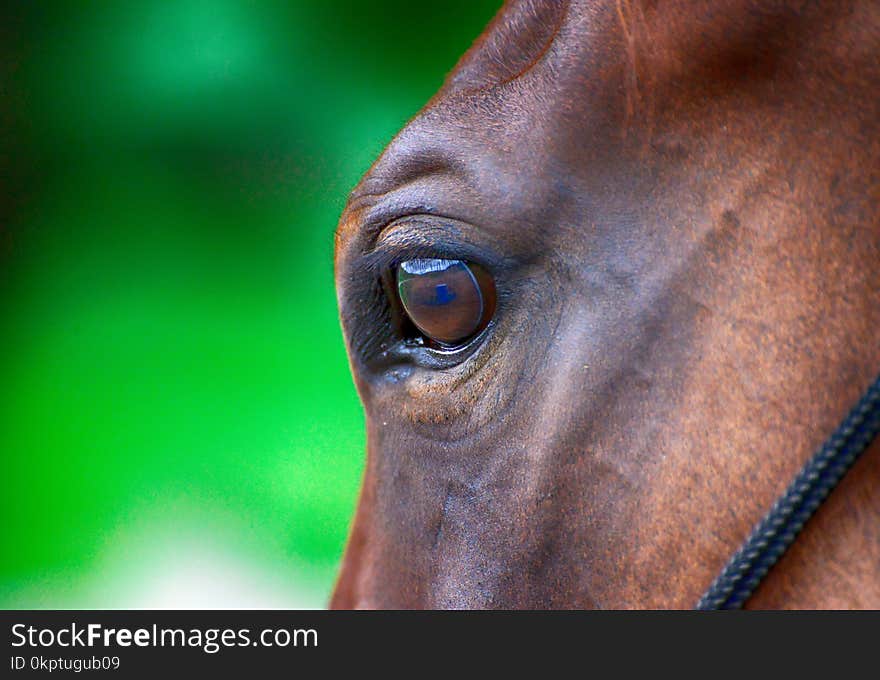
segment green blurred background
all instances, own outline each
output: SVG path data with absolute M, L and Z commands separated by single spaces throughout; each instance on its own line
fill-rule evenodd
M 423 104 L 498 8 L 499 1 L 389 2 L 173 0 L 135 3 L 76 2 L 4 3 L 0 32 L 0 121 L 0 519 L 0 608 L 244 607 L 322 607 L 328 599 L 353 512 L 363 463 L 364 427 L 338 324 L 332 273 L 332 234 L 346 195 L 391 137 Z

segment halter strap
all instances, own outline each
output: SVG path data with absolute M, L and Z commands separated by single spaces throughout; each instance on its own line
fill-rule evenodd
M 806 523 L 880 432 L 880 376 L 878 376 L 838 428 L 804 466 L 787 489 L 761 521 L 755 526 L 748 538 L 695 606 L 699 610 L 739 609 L 753 593 L 771 568 L 791 545 Z

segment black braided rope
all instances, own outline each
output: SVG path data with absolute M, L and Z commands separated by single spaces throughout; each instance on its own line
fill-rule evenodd
M 838 428 L 802 469 L 788 488 L 762 520 L 756 525 L 751 534 L 696 605 L 697 610 L 740 609 L 771 568 L 790 546 L 806 523 L 880 431 L 880 377 L 879 375 Z

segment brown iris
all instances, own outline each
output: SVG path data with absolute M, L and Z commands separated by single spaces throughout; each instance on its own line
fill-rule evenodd
M 495 311 L 496 293 L 493 279 L 486 271 L 477 265 L 459 260 L 439 259 L 414 259 L 400 264 L 397 271 L 397 283 L 400 299 L 408 317 L 421 333 L 434 342 L 448 346 L 460 345 L 485 328 Z

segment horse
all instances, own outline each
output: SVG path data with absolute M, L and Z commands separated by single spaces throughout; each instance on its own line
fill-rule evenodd
M 880 6 L 870 1 L 633 0 L 507 1 L 422 110 L 397 134 L 350 195 L 335 235 L 335 269 L 339 312 L 352 372 L 366 415 L 367 455 L 360 497 L 330 605 L 335 608 L 544 608 L 679 609 L 692 607 L 754 526 L 880 372 Z M 880 447 L 874 441 L 746 602 L 752 608 L 879 608 L 880 597 Z

